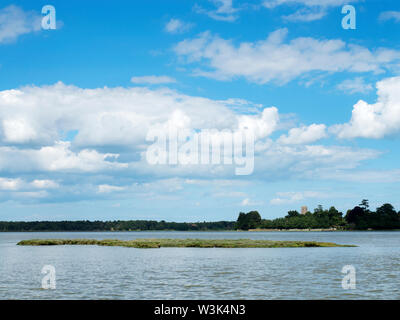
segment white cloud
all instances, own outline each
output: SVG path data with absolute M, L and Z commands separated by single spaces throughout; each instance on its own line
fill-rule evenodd
M 34 187 L 38 189 L 52 189 L 60 187 L 58 186 L 60 185 L 56 182 L 51 180 L 44 179 L 46 180 L 35 179 L 37 180 L 32 181 L 31 184 Z
M 373 138 L 378 139 L 388 135 L 394 134 L 400 132 L 400 77 L 395 77 L 391 78 L 385 79 L 377 83 L 377 93 L 378 99 L 375 104 L 369 104 L 362 100 L 358 101 L 353 108 L 351 120 L 347 123 L 331 127 L 332 132 L 336 133 L 339 138 L 354 138 L 358 137 L 367 138 Z
M 238 124 L 239 130 L 243 130 L 248 129 L 254 133 L 256 140 L 264 138 L 268 136 L 277 129 L 279 118 L 278 109 L 274 107 L 270 108 L 265 108 L 260 115 L 242 115 L 238 116 Z
M 344 81 L 340 83 L 337 87 L 338 89 L 350 94 L 361 93 L 367 93 L 372 90 L 373 90 L 373 86 L 369 83 L 366 83 L 363 78 L 359 77 L 357 77 L 357 78 L 344 80 Z
M 152 75 L 152 76 L 131 77 L 131 82 L 135 84 L 167 84 L 174 83 L 177 81 L 173 78 L 168 76 L 157 76 Z
M 400 11 L 384 11 L 386 12 L 382 12 L 379 17 L 379 20 L 383 21 L 394 20 L 396 22 L 400 22 Z
M 165 27 L 165 31 L 169 33 L 182 33 L 189 30 L 192 26 L 192 24 L 181 21 L 182 20 L 172 18 L 169 21 L 166 25 Z
M 234 14 L 240 9 L 238 9 L 233 7 L 233 1 L 231 0 L 210 0 L 216 7 L 216 9 L 212 10 L 207 10 L 197 5 L 195 6 L 195 10 L 199 13 L 207 14 L 209 17 L 215 20 L 232 22 L 236 20 L 238 16 Z
M 151 90 L 146 88 L 111 88 L 83 89 L 58 83 L 52 86 L 34 87 L 24 87 L 17 90 L 10 90 L 0 91 L 0 144 L 16 145 L 28 142 L 32 144 L 51 146 L 57 141 L 61 140 L 64 132 L 78 131 L 72 143 L 81 147 L 123 145 L 135 148 L 142 148 L 148 129 L 153 126 L 164 126 L 168 124 L 178 125 L 182 119 L 190 119 L 190 128 L 205 129 L 223 129 L 238 128 L 238 116 L 232 109 L 238 106 L 242 111 L 254 106 L 250 103 L 245 104 L 242 100 L 237 106 L 235 100 L 219 101 L 198 97 L 187 96 L 168 89 Z
M 240 204 L 242 206 L 258 206 L 263 204 L 263 203 L 258 201 L 254 201 L 248 198 L 246 198 L 242 200 Z
M 41 16 L 33 11 L 29 12 L 22 9 L 14 5 L 10 5 L 0 10 L 0 44 L 15 41 L 19 36 L 37 31 L 39 31 L 41 27 Z
M 14 191 L 20 189 L 23 184 L 23 182 L 21 179 L 17 179 L 3 178 L 0 177 L 0 190 L 10 190 Z
M 116 186 L 114 186 L 105 184 L 103 185 L 99 185 L 98 188 L 98 193 L 108 193 L 121 191 L 125 189 L 124 187 Z
M 24 193 L 25 194 L 31 193 L 35 194 L 38 192 L 34 189 L 54 189 L 59 187 L 58 183 L 51 180 L 44 180 L 36 179 L 30 182 L 20 178 L 6 178 L 0 177 L 0 191 L 10 191 L 17 192 L 20 194 Z M 44 194 L 42 192 L 38 194 Z
M 316 73 L 330 73 L 339 72 L 362 73 L 368 72 L 377 73 L 382 73 L 394 63 L 400 59 L 399 51 L 383 48 L 379 48 L 372 51 L 359 45 L 347 44 L 341 40 L 320 40 L 309 37 L 303 37 L 287 40 L 288 29 L 280 29 L 273 32 L 264 40 L 253 42 L 243 42 L 236 47 L 231 40 L 226 40 L 207 32 L 200 34 L 197 38 L 184 40 L 176 45 L 175 52 L 182 58 L 186 58 L 187 63 L 197 62 L 205 66 L 206 70 L 197 70 L 194 74 L 224 80 L 228 80 L 239 77 L 243 77 L 252 82 L 263 84 L 274 81 L 283 84 L 299 77 L 309 76 Z
M 195 133 L 199 130 L 212 129 L 233 131 L 250 129 L 254 131 L 256 140 L 255 153 L 255 172 L 249 179 L 261 179 L 266 182 L 291 178 L 320 178 L 323 174 L 339 170 L 344 171 L 358 167 L 362 161 L 376 157 L 379 153 L 373 150 L 332 146 L 306 145 L 324 136 L 324 125 L 311 125 L 289 130 L 284 138 L 273 141 L 270 136 L 277 130 L 283 130 L 279 123 L 280 114 L 276 107 L 267 108 L 239 99 L 215 100 L 181 94 L 170 89 L 128 88 L 107 88 L 85 89 L 58 83 L 54 85 L 41 87 L 31 86 L 17 89 L 0 91 L 0 172 L 4 177 L 19 176 L 21 181 L 16 192 L 28 192 L 47 191 L 37 195 L 44 201 L 53 197 L 79 199 L 87 197 L 106 198 L 126 196 L 131 192 L 137 196 L 153 199 L 177 197 L 173 194 L 188 188 L 213 187 L 211 197 L 234 195 L 251 199 L 247 192 L 243 193 L 247 187 L 241 180 L 233 180 L 234 166 L 224 165 L 197 165 L 155 166 L 148 163 L 145 156 L 147 148 L 146 134 L 153 126 L 166 130 L 170 128 L 185 128 Z M 69 142 L 61 140 L 71 131 L 78 133 Z M 4 180 L 4 187 L 12 188 L 19 182 Z M 19 127 L 30 127 L 28 131 L 17 134 Z M 24 122 L 23 126 L 9 124 Z M 136 185 L 134 181 L 143 181 Z M 250 201 L 250 205 L 258 204 Z
M 7 119 L 3 120 L 3 125 L 4 141 L 8 143 L 27 143 L 32 141 L 37 138 L 35 129 L 31 127 L 31 125 L 24 119 L 12 118 L 14 119 Z
M 24 87 L 17 90 L 0 91 L 0 170 L 23 171 L 49 171 L 96 172 L 124 168 L 128 167 L 132 170 L 141 170 L 158 171 L 144 162 L 146 158 L 142 155 L 149 143 L 145 140 L 150 127 L 165 130 L 172 128 L 188 129 L 189 131 L 213 129 L 220 131 L 227 129 L 231 131 L 253 129 L 259 138 L 264 138 L 273 132 L 277 126 L 278 112 L 276 108 L 268 108 L 245 116 L 237 113 L 233 110 L 254 110 L 254 105 L 243 100 L 237 101 L 233 99 L 217 101 L 204 98 L 187 96 L 168 89 L 151 90 L 146 88 L 113 88 L 83 89 L 58 83 L 52 86 L 34 87 Z M 123 147 L 128 162 L 118 162 L 119 153 L 98 151 L 113 149 Z M 75 132 L 71 142 L 61 141 L 70 132 Z
M 0 147 L 0 171 L 23 172 L 39 171 L 52 172 L 68 172 L 72 171 L 81 172 L 96 172 L 104 170 L 108 170 L 126 168 L 127 164 L 114 161 L 110 161 L 118 158 L 118 154 L 106 153 L 100 153 L 95 150 L 86 149 L 76 152 L 72 152 L 70 142 L 64 142 L 60 141 L 51 146 L 45 146 L 38 149 L 20 149 L 13 147 Z
M 326 130 L 326 126 L 323 124 L 313 124 L 309 126 L 305 126 L 298 128 L 294 128 L 290 129 L 288 135 L 283 135 L 278 139 L 278 143 L 285 144 L 306 144 L 314 142 L 323 138 L 327 137 Z

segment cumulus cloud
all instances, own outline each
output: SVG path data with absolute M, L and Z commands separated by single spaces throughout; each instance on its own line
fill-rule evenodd
M 400 131 L 400 77 L 392 77 L 378 82 L 376 86 L 378 98 L 376 104 L 370 104 L 362 100 L 358 101 L 353 107 L 352 116 L 348 123 L 332 126 L 331 131 L 337 134 L 338 138 L 354 138 L 358 137 L 379 139 L 385 136 L 397 133 Z
M 146 161 L 143 155 L 149 143 L 146 138 L 150 128 L 162 129 L 166 134 L 171 128 L 186 129 L 191 132 L 198 130 L 213 130 L 221 131 L 226 129 L 232 131 L 253 129 L 258 138 L 264 138 L 273 132 L 277 126 L 278 112 L 276 108 L 267 108 L 245 116 L 234 111 L 239 109 L 243 111 L 254 109 L 254 105 L 241 100 L 232 99 L 219 101 L 183 95 L 168 89 L 151 90 L 146 88 L 113 88 L 83 89 L 58 83 L 52 86 L 32 87 L 1 91 L 0 98 L 0 170 L 25 171 L 32 170 L 91 172 L 128 167 L 132 170 L 151 170 L 151 166 L 139 164 L 138 160 Z M 117 150 L 125 151 L 124 158 L 128 163 L 118 159 L 120 153 L 100 151 L 104 150 Z M 62 141 L 64 136 L 70 136 L 69 132 L 75 132 L 70 141 Z
M 55 141 L 61 140 L 63 133 L 77 131 L 73 143 L 81 147 L 90 146 L 103 146 L 122 145 L 137 148 L 144 142 L 147 132 L 151 126 L 162 126 L 168 123 L 174 123 L 178 125 L 181 118 L 190 117 L 192 128 L 215 129 L 224 129 L 238 127 L 238 115 L 231 110 L 237 106 L 235 100 L 223 101 L 218 101 L 200 97 L 187 96 L 168 89 L 151 90 L 146 88 L 111 88 L 83 89 L 73 86 L 67 86 L 61 82 L 51 86 L 35 87 L 24 87 L 19 89 L 0 91 L 0 144 L 13 146 L 26 143 L 41 145 L 52 146 Z M 251 103 L 245 104 L 240 100 L 238 107 L 242 109 L 253 108 Z
M 309 37 L 303 37 L 287 40 L 288 29 L 280 29 L 273 32 L 264 40 L 253 42 L 243 42 L 236 46 L 231 40 L 226 40 L 207 32 L 201 34 L 196 38 L 183 40 L 175 46 L 175 52 L 186 63 L 198 63 L 205 66 L 204 70 L 197 70 L 194 74 L 224 80 L 228 80 L 239 77 L 243 77 L 249 81 L 261 84 L 272 82 L 283 84 L 299 77 L 308 76 L 317 73 L 349 72 L 354 73 L 381 73 L 390 68 L 392 64 L 399 61 L 399 52 L 391 49 L 381 48 L 373 50 L 354 44 L 348 44 L 340 40 L 321 40 Z
M 176 33 L 182 33 L 189 30 L 192 26 L 192 24 L 184 22 L 178 19 L 173 18 L 168 21 L 168 22 L 165 26 L 165 31 L 169 33 L 175 34 Z
M 11 161 L 12 157 L 24 159 L 38 159 L 32 162 L 35 167 L 50 170 L 59 170 L 74 169 L 88 171 L 99 169 L 124 167 L 127 163 L 116 161 L 118 154 L 96 151 L 96 147 L 105 150 L 121 146 L 139 154 L 146 150 L 146 134 L 149 128 L 156 127 L 166 130 L 172 127 L 193 130 L 216 129 L 221 131 L 227 129 L 232 131 L 249 129 L 253 131 L 256 139 L 256 148 L 261 153 L 271 147 L 280 154 L 285 147 L 286 153 L 291 154 L 295 149 L 289 148 L 289 144 L 305 144 L 313 142 L 325 136 L 325 126 L 316 124 L 292 129 L 274 144 L 268 138 L 279 126 L 279 113 L 276 107 L 265 108 L 254 114 L 242 114 L 254 109 L 254 104 L 240 100 L 237 105 L 234 99 L 220 101 L 184 95 L 168 89 L 151 90 L 146 88 L 113 88 L 83 89 L 58 83 L 52 86 L 28 87 L 0 92 L 0 118 L 1 122 L 0 149 L 3 156 L 0 160 L 0 167 L 18 167 L 18 161 Z M 72 131 L 77 131 L 72 142 L 61 141 L 63 134 Z M 19 148 L 20 142 L 28 142 L 40 148 Z M 17 134 L 19 127 L 31 128 L 25 132 Z M 9 125 L 23 121 L 23 126 Z M 234 112 L 235 107 L 239 108 L 242 112 Z
M 308 144 L 314 142 L 323 138 L 327 137 L 326 130 L 326 125 L 322 124 L 313 124 L 309 126 L 305 126 L 298 128 L 294 128 L 290 129 L 288 135 L 282 135 L 278 140 L 279 143 L 284 144 Z
M 0 91 L 0 174 L 7 180 L 1 180 L 1 188 L 16 189 L 8 192 L 27 192 L 26 197 L 41 199 L 65 199 L 69 194 L 72 199 L 118 197 L 133 192 L 150 198 L 171 190 L 182 190 L 189 186 L 219 185 L 214 194 L 231 194 L 239 190 L 227 190 L 227 188 L 241 185 L 232 182 L 235 166 L 223 164 L 189 165 L 152 165 L 146 161 L 146 151 L 149 145 L 146 137 L 150 128 L 156 128 L 165 133 L 171 129 L 184 129 L 196 134 L 201 130 L 226 130 L 233 132 L 251 130 L 255 138 L 255 172 L 249 179 L 261 179 L 269 181 L 291 178 L 317 178 L 325 173 L 356 168 L 362 161 L 375 158 L 379 153 L 373 150 L 333 146 L 309 145 L 325 136 L 325 126 L 315 124 L 291 129 L 275 142 L 270 136 L 280 128 L 280 114 L 276 107 L 265 107 L 237 99 L 217 100 L 185 95 L 169 89 L 151 89 L 142 87 L 124 88 L 107 88 L 86 89 L 58 83 L 50 86 L 30 86 L 17 89 Z M 241 194 L 241 198 L 251 199 L 249 195 Z M 63 141 L 64 136 L 70 136 L 70 141 Z M 136 186 L 138 180 L 147 181 Z M 215 134 L 214 139 L 222 137 Z
M 25 11 L 19 7 L 14 5 L 10 5 L 0 10 L 0 44 L 5 43 L 12 42 L 16 40 L 19 36 L 37 31 L 39 31 L 41 27 L 41 17 L 38 13 L 31 11 Z
M 277 129 L 278 124 L 279 120 L 279 115 L 278 110 L 275 106 L 270 108 L 266 108 L 262 111 L 261 115 L 242 115 L 238 116 L 238 126 L 239 130 L 244 130 L 249 129 L 254 133 L 256 140 L 264 138 L 268 136 Z
M 37 138 L 35 129 L 23 118 L 15 118 L 11 119 L 5 119 L 2 124 L 3 126 L 4 141 L 10 143 L 28 143 Z
M 59 141 L 51 146 L 44 146 L 39 149 L 33 149 L 25 148 L 21 149 L 14 147 L 0 147 L 0 171 L 7 172 L 33 172 L 37 171 L 50 172 L 96 172 L 104 170 L 108 170 L 126 168 L 127 164 L 111 160 L 118 159 L 119 154 L 105 153 L 100 153 L 95 150 L 85 149 L 78 152 L 72 151 L 70 142 Z

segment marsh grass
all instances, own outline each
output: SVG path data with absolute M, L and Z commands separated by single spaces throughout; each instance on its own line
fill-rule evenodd
M 99 240 L 91 239 L 33 239 L 29 240 L 23 240 L 18 243 L 18 245 L 25 246 L 39 246 L 62 245 L 88 245 L 111 246 L 116 246 L 136 248 L 156 248 L 165 247 L 182 248 L 186 247 L 195 248 L 288 248 L 311 247 L 355 247 L 352 245 L 341 245 L 334 243 L 326 242 L 304 241 L 281 241 L 261 240 L 239 239 L 221 239 L 217 240 L 205 239 L 139 239 L 123 241 L 124 240 L 110 239 Z

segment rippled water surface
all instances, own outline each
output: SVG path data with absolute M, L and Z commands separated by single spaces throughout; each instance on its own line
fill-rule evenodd
M 0 299 L 400 299 L 400 232 L 187 232 L 135 232 L 113 233 L 108 232 L 74 233 L 0 233 Z M 242 238 L 274 240 L 314 240 L 359 245 L 354 248 L 308 248 L 232 249 L 176 248 L 142 249 L 115 247 L 79 246 L 23 247 L 15 245 L 19 241 L 34 238 L 74 238 L 117 239 L 126 240 L 138 238 L 192 238 L 235 239 Z M 53 265 L 56 270 L 56 290 L 41 290 L 42 277 L 41 270 L 44 265 Z M 341 283 L 344 275 L 341 271 L 344 265 L 353 265 L 356 269 L 356 290 L 343 290 Z

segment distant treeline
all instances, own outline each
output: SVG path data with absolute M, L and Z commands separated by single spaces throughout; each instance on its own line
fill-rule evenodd
M 308 212 L 301 214 L 296 211 L 289 211 L 285 217 L 271 220 L 261 218 L 260 214 L 256 211 L 245 213 L 241 212 L 238 217 L 237 221 L 199 222 L 194 223 L 138 220 L 120 221 L 47 221 L 23 222 L 0 222 L 0 232 L 41 231 L 164 231 L 168 230 L 181 231 L 221 231 L 238 230 L 261 229 L 324 229 L 335 228 L 339 230 L 365 230 L 369 229 L 380 230 L 400 229 L 400 212 L 397 212 L 391 204 L 385 204 L 373 211 L 369 210 L 368 200 L 363 200 L 359 205 L 350 210 L 344 215 L 333 206 L 326 210 L 321 205 L 312 212 Z
M 0 232 L 41 231 L 133 231 L 137 230 L 144 231 L 168 230 L 185 231 L 214 231 L 231 230 L 235 229 L 235 222 L 224 221 L 214 222 L 181 223 L 177 222 L 136 220 L 122 221 L 89 221 L 45 221 L 23 222 L 10 222 L 0 221 Z
M 252 211 L 248 213 L 240 213 L 237 221 L 236 228 L 244 230 L 254 229 L 324 229 L 335 228 L 341 230 L 368 230 L 366 229 L 381 230 L 400 229 L 400 212 L 397 212 L 391 204 L 385 204 L 375 210 L 370 212 L 368 200 L 362 200 L 361 204 L 348 211 L 345 216 L 334 207 L 332 207 L 328 210 L 324 210 L 322 206 L 318 206 L 313 212 L 308 212 L 301 214 L 296 211 L 289 211 L 287 215 L 283 218 L 279 218 L 271 220 L 263 219 L 257 211 Z

